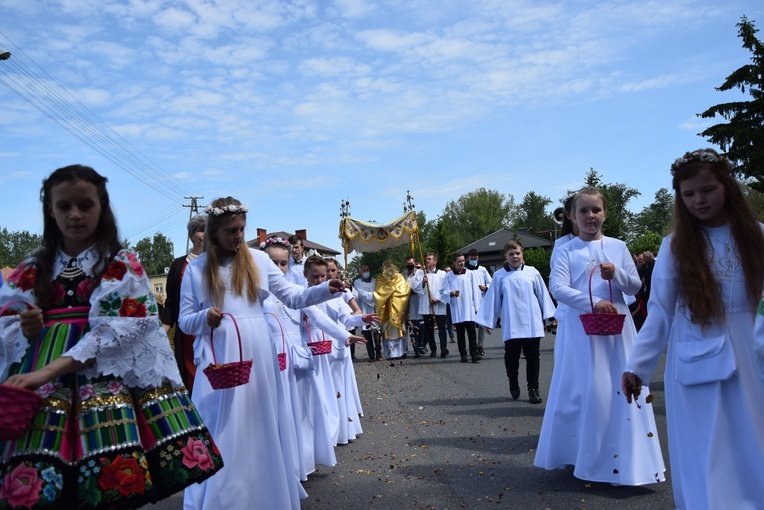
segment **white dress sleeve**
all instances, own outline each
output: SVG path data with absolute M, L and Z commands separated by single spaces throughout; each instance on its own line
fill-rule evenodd
M 9 370 L 12 364 L 20 362 L 29 347 L 29 341 L 23 334 L 20 327 L 20 320 L 16 314 L 0 317 L 0 383 L 7 379 Z M 0 308 L 10 304 L 15 301 L 20 301 L 27 304 L 34 305 L 36 301 L 31 285 L 34 283 L 31 279 L 34 268 L 25 261 L 16 268 L 5 283 L 0 289 Z M 9 306 L 16 311 L 23 310 L 23 305 L 18 306 L 14 305 Z
M 502 278 L 497 275 L 494 284 L 489 286 L 479 308 L 476 313 L 475 321 L 478 325 L 486 327 L 491 329 L 495 328 L 497 320 L 501 314 L 503 299 L 503 292 Z
M 652 277 L 652 290 L 648 304 L 648 315 L 646 321 L 637 335 L 632 351 L 624 371 L 638 375 L 645 385 L 648 385 L 658 361 L 668 343 L 672 328 L 678 300 L 678 278 L 673 255 L 670 244 L 671 236 L 667 236 L 662 242 L 655 264 Z
M 126 385 L 133 387 L 159 387 L 165 380 L 182 387 L 182 382 L 169 340 L 157 316 L 157 306 L 150 282 L 135 253 L 123 249 L 115 257 L 102 277 L 101 283 L 91 294 L 89 318 L 90 331 L 84 335 L 74 347 L 62 354 L 89 365 L 84 369 L 85 376 L 112 375 L 121 377 Z
M 556 262 L 552 267 L 550 278 L 550 291 L 556 300 L 578 311 L 591 311 L 590 299 L 588 293 L 573 287 L 571 270 L 577 253 L 573 246 L 578 244 L 575 242 L 570 242 L 560 248 Z M 596 295 L 593 299 L 595 304 L 601 300 Z
M 556 310 L 548 290 L 540 273 L 535 268 L 531 268 L 534 272 L 533 287 L 535 296 L 537 298 L 543 319 L 548 319 L 553 318 Z

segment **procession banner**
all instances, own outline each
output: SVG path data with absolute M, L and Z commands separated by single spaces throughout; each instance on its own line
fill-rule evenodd
M 419 232 L 415 210 L 411 211 L 391 222 L 386 224 L 378 224 L 365 222 L 351 218 L 343 218 L 340 223 L 340 231 L 339 235 L 346 255 L 353 250 L 360 253 L 375 252 L 393 248 L 405 244 L 413 244 Z

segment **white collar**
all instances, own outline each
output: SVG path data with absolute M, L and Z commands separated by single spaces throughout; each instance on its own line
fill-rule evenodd
M 98 255 L 95 248 L 95 245 L 93 245 L 75 257 L 73 257 L 63 252 L 59 246 L 53 265 L 53 272 L 52 277 L 55 278 L 65 269 L 71 259 L 76 259 L 76 266 L 82 269 L 88 276 L 92 276 L 93 274 L 92 270 L 98 260 Z

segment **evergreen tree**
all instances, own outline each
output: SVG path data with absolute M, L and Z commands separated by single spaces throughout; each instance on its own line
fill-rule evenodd
M 523 198 L 517 209 L 517 219 L 515 225 L 515 229 L 524 227 L 528 228 L 528 233 L 535 235 L 539 233 L 548 231 L 550 227 L 550 216 L 546 211 L 546 207 L 552 202 L 549 197 L 540 195 L 530 190 Z
M 743 42 L 743 47 L 752 53 L 752 62 L 734 71 L 717 90 L 722 92 L 734 89 L 750 94 L 752 100 L 744 101 L 737 101 L 715 105 L 697 116 L 704 118 L 713 118 L 719 115 L 729 122 L 713 125 L 699 134 L 711 142 L 721 147 L 729 159 L 735 162 L 738 175 L 754 179 L 753 187 L 759 191 L 764 191 L 764 46 L 755 35 L 758 31 L 744 15 L 736 26 L 740 29 L 738 33 Z

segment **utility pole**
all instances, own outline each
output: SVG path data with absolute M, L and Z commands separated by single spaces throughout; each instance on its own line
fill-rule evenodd
M 194 214 L 199 214 L 199 206 L 197 200 L 205 198 L 202 196 L 194 196 L 192 197 L 183 197 L 187 200 L 191 200 L 191 205 L 182 204 L 182 207 L 190 207 L 189 216 L 189 222 Z M 186 244 L 186 251 L 188 254 L 190 238 L 187 235 Z

